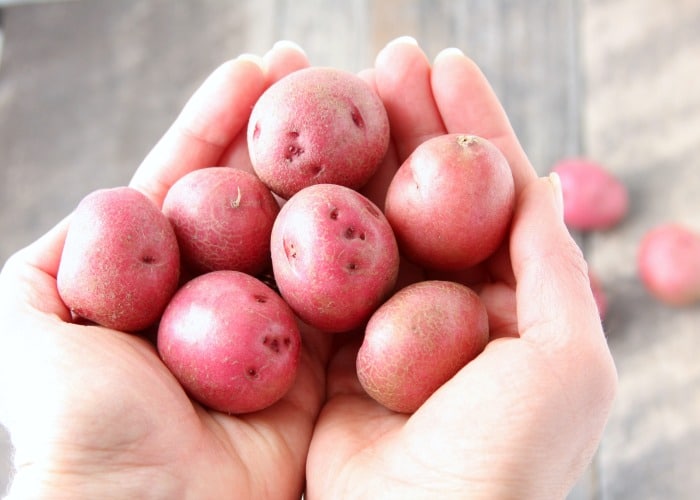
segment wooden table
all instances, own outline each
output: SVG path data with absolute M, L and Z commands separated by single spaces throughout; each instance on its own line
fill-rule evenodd
M 592 266 L 602 278 L 611 303 L 605 329 L 621 375 L 618 400 L 595 461 L 569 497 L 580 499 L 696 498 L 700 492 L 700 362 L 700 306 L 674 310 L 654 302 L 642 288 L 635 271 L 635 250 L 643 231 L 660 222 L 678 220 L 700 230 L 700 94 L 695 80 L 700 61 L 700 3 L 694 0 L 635 0 L 435 1 L 363 0 L 343 2 L 258 0 L 232 2 L 212 0 L 174 2 L 167 0 L 78 0 L 10 6 L 2 10 L 4 46 L 0 68 L 0 262 L 49 228 L 93 188 L 124 184 L 198 84 L 219 63 L 242 52 L 263 53 L 278 39 L 292 39 L 304 47 L 314 65 L 330 65 L 354 71 L 371 65 L 378 50 L 394 36 L 414 35 L 431 57 L 444 47 L 457 46 L 477 60 L 495 87 L 533 164 L 542 175 L 561 157 L 583 153 L 604 163 L 629 186 L 632 210 L 624 223 L 608 232 L 577 236 Z M 0 437 L 0 492 L 4 480 L 2 451 L 8 439 Z

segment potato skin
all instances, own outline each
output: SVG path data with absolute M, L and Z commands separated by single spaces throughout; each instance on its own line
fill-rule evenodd
M 119 187 L 97 190 L 83 197 L 72 215 L 57 274 L 57 288 L 62 300 L 75 315 L 106 327 L 126 332 L 135 332 L 146 328 L 156 322 L 177 288 L 180 271 L 180 255 L 174 230 L 159 208 L 141 192 L 129 187 Z
M 281 295 L 304 322 L 326 332 L 339 332 L 351 330 L 363 324 L 372 313 L 393 289 L 398 275 L 399 256 L 395 238 L 387 220 L 375 204 L 359 193 L 347 187 L 331 184 L 320 184 L 308 187 L 298 192 L 282 208 L 273 227 L 271 239 L 271 251 L 274 276 Z
M 279 211 L 279 205 L 270 191 L 254 174 L 243 170 L 227 167 L 211 167 L 193 171 L 180 178 L 169 190 L 164 200 L 163 211 L 175 229 L 183 262 L 193 271 L 197 273 L 219 270 L 235 270 L 254 275 L 259 274 L 270 268 L 269 245 L 272 226 Z
M 653 296 L 662 302 L 672 306 L 686 306 L 700 301 L 700 235 L 692 229 L 678 223 L 663 223 L 645 232 L 638 249 L 637 264 L 639 277 L 646 288 Z
M 389 141 L 389 123 L 386 111 L 380 98 L 369 85 L 355 74 L 329 67 L 310 67 L 291 73 L 270 86 L 257 101 L 252 111 L 247 132 L 250 159 L 256 174 L 274 192 L 286 200 L 305 186 L 322 183 L 334 183 L 357 189 L 361 188 L 376 171 L 387 150 Z
M 488 258 L 504 240 L 511 220 L 515 202 L 514 183 L 510 168 L 504 156 L 491 142 L 477 136 L 460 134 L 447 134 L 430 139 L 419 145 L 401 166 L 393 178 L 386 195 L 385 213 L 396 235 L 400 250 L 407 258 L 428 269 L 444 271 L 457 271 L 466 269 Z
M 605 169 L 601 164 L 585 158 L 569 158 L 558 161 L 551 169 L 558 174 L 561 180 L 564 204 L 564 216 L 565 222 L 569 228 L 583 231 L 590 230 L 602 230 L 610 228 L 622 220 L 627 213 L 629 204 L 627 190 L 622 182 Z
M 294 382 L 300 356 L 301 336 L 293 312 L 275 292 L 256 278 L 241 272 L 224 270 L 204 274 L 188 282 L 176 293 L 163 314 L 157 333 L 157 346 L 159 354 L 168 368 L 193 398 L 211 409 L 232 414 L 245 413 L 263 409 L 273 404 L 286 394 Z
M 360 383 L 369 395 L 388 409 L 398 412 L 413 413 L 440 387 L 483 350 L 489 339 L 488 319 L 486 309 L 478 295 L 468 287 L 450 281 L 430 280 L 416 283 L 403 288 L 385 302 L 371 317 L 366 327 L 365 336 L 357 356 L 356 367 Z

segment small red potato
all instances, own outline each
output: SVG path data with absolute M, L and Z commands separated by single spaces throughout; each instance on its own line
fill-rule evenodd
M 558 174 L 561 180 L 564 205 L 564 219 L 568 227 L 577 230 L 602 230 L 610 228 L 622 220 L 628 211 L 628 195 L 627 190 L 623 183 L 600 164 L 591 160 L 580 158 L 563 159 L 555 165 L 552 170 Z
M 247 132 L 247 138 L 251 162 L 256 174 L 277 194 L 286 200 L 302 188 L 313 184 L 326 183 L 340 184 L 355 189 L 362 187 L 376 171 L 387 150 L 389 141 L 389 121 L 382 101 L 370 86 L 356 75 L 339 69 L 324 67 L 311 67 L 291 73 L 270 86 L 257 101 L 252 111 Z
M 487 311 L 478 295 L 467 286 L 447 281 L 430 280 L 416 283 L 403 288 L 385 302 L 372 316 L 367 325 L 364 340 L 357 355 L 356 368 L 360 383 L 370 396 L 387 408 L 397 412 L 410 413 L 415 411 L 440 387 L 483 350 L 489 339 L 489 331 Z
M 82 199 L 72 215 L 57 274 L 57 286 L 60 297 L 74 315 L 109 328 L 127 332 L 143 330 L 157 321 L 178 286 L 180 267 L 180 257 L 176 237 L 172 227 L 158 207 L 142 193 L 129 187 L 118 187 L 94 191 Z
M 673 306 L 683 306 L 692 304 L 700 301 L 700 234 L 689 228 L 677 223 L 665 223 L 650 229 L 643 237 L 639 246 L 637 259 L 638 271 L 641 280 L 649 292 L 660 301 Z
M 515 202 L 513 177 L 506 159 L 497 147 L 487 140 L 473 135 L 448 134 L 433 138 L 419 145 L 401 166 L 393 178 L 386 195 L 385 210 L 386 216 L 395 232 L 400 250 L 410 260 L 429 269 L 448 271 L 464 270 L 482 261 L 491 255 L 504 240 L 511 220 Z
M 247 413 L 263 409 L 275 403 L 286 394 L 294 382 L 300 355 L 301 337 L 293 312 L 275 292 L 256 278 L 241 272 L 224 270 L 204 274 L 191 280 L 178 290 L 164 312 L 157 332 L 157 349 L 164 363 L 193 399 L 212 409 L 231 414 Z
M 211 167 L 190 172 L 178 180 L 169 190 L 164 200 L 163 211 L 175 229 L 183 261 L 192 271 L 199 273 L 217 270 L 235 270 L 257 275 L 270 267 L 269 244 L 272 225 L 279 211 L 279 205 L 268 188 L 253 173 L 229 167 Z
M 391 228 L 381 211 L 366 197 L 347 187 L 331 184 L 317 184 L 299 191 L 283 206 L 272 230 L 271 243 L 272 266 L 276 283 L 282 296 L 303 321 L 323 331 L 332 332 L 348 331 L 361 325 L 390 293 L 396 282 L 399 264 L 398 248 Z

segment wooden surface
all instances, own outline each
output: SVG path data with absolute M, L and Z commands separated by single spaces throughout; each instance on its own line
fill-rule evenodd
M 408 34 L 416 37 L 431 58 L 443 47 L 458 46 L 480 63 L 503 102 L 527 153 L 539 172 L 545 174 L 557 158 L 584 153 L 605 163 L 630 187 L 631 215 L 618 227 L 605 233 L 577 236 L 592 266 L 602 278 L 611 303 L 606 328 L 620 376 L 620 393 L 597 457 L 569 497 L 579 499 L 697 498 L 700 493 L 699 453 L 700 423 L 700 306 L 675 311 L 653 301 L 640 286 L 634 267 L 635 248 L 643 232 L 655 223 L 678 219 L 700 230 L 700 94 L 693 83 L 700 58 L 700 4 L 695 0 L 655 0 L 417 1 L 209 0 L 174 2 L 168 0 L 77 0 L 3 8 L 4 47 L 0 75 L 0 262 L 52 226 L 92 189 L 126 183 L 139 162 L 171 122 L 189 95 L 218 64 L 242 52 L 263 53 L 278 39 L 292 39 L 304 47 L 314 65 L 330 65 L 354 71 L 370 66 L 377 51 L 392 37 Z M 0 492 L 5 479 L 7 439 L 0 434 Z
M 619 396 L 600 451 L 601 488 L 608 498 L 700 499 L 700 342 L 700 306 L 676 311 L 651 300 L 641 287 L 634 271 L 636 247 L 645 230 L 654 225 L 672 220 L 682 222 L 700 231 L 700 87 L 695 76 L 700 65 L 700 2 L 689 0 L 671 2 L 590 0 L 584 17 L 583 32 L 589 42 L 582 44 L 587 93 L 584 117 L 585 145 L 589 154 L 605 160 L 627 184 L 632 196 L 631 216 L 615 230 L 590 237 L 586 247 L 589 264 L 605 276 L 612 306 L 606 327 L 620 377 Z M 619 25 L 619 19 L 631 19 L 634 23 Z

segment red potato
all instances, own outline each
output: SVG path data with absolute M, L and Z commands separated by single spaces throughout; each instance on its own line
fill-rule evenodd
M 157 336 L 158 351 L 165 364 L 192 397 L 209 408 L 231 414 L 252 412 L 271 406 L 286 394 L 294 382 L 300 356 L 301 337 L 293 312 L 273 290 L 252 276 L 236 271 L 217 271 L 202 275 L 188 282 L 174 296 L 163 314 Z
M 238 169 L 226 167 L 210 167 L 191 172 L 179 179 L 168 191 L 163 204 L 163 210 L 175 229 L 183 260 L 192 270 L 198 273 L 217 270 L 235 270 L 257 275 L 270 267 L 269 246 L 272 225 L 279 211 L 279 205 L 270 191 L 254 174 Z
M 515 202 L 513 177 L 505 157 L 490 141 L 472 135 L 448 134 L 433 138 L 419 145 L 397 171 L 388 189 L 385 205 L 386 216 L 395 232 L 401 252 L 414 262 L 429 269 L 444 271 L 464 270 L 482 261 L 491 255 L 504 240 L 511 220 Z
M 348 331 L 361 325 L 392 290 L 396 282 L 399 264 L 398 250 L 392 230 L 383 214 L 370 200 L 350 188 L 332 184 L 320 184 L 305 188 L 293 196 L 282 208 L 272 230 L 271 243 L 272 266 L 276 283 L 282 296 L 303 321 L 323 331 L 332 332 Z
M 407 286 L 388 299 L 372 316 L 367 325 L 364 340 L 357 355 L 356 366 L 361 385 L 371 397 L 386 407 L 396 412 L 413 413 L 440 387 L 483 350 L 489 339 L 489 329 L 487 311 L 477 294 L 466 286 L 447 281 L 428 280 Z
M 627 190 L 623 183 L 600 164 L 584 158 L 571 158 L 562 160 L 553 166 L 552 170 L 558 174 L 561 180 L 564 204 L 564 216 L 565 222 L 570 228 L 578 230 L 602 230 L 612 227 L 623 219 L 628 210 L 628 195 Z
M 77 316 L 107 327 L 128 332 L 143 330 L 157 321 L 178 286 L 180 259 L 176 236 L 168 220 L 154 203 L 139 191 L 128 187 L 97 190 L 87 195 L 78 205 L 72 216 L 61 258 L 57 276 L 58 292 L 66 306 Z
M 643 237 L 639 246 L 637 259 L 638 273 L 643 284 L 652 295 L 664 303 L 675 306 L 683 306 L 692 304 L 700 301 L 700 234 L 693 230 L 677 223 L 665 223 L 650 229 Z
M 294 72 L 281 79 L 268 88 L 255 104 L 249 122 L 247 136 L 250 158 L 256 174 L 278 195 L 286 200 L 305 186 L 322 183 L 340 184 L 355 189 L 362 187 L 376 171 L 387 150 L 389 141 L 389 121 L 382 101 L 369 85 L 356 75 L 338 69 L 323 67 L 313 67 Z

